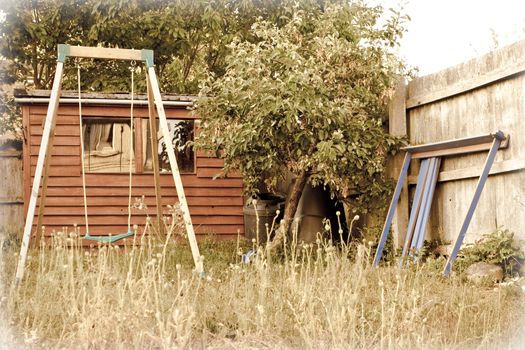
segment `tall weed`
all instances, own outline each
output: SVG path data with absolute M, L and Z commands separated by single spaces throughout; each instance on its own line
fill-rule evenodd
M 354 349 L 435 348 L 462 348 L 500 344 L 517 332 L 524 299 L 521 290 L 517 292 L 510 287 L 481 289 L 465 284 L 457 277 L 446 279 L 422 265 L 403 269 L 391 267 L 372 268 L 370 264 L 371 246 L 342 243 L 341 247 L 319 238 L 316 243 L 299 245 L 290 242 L 282 258 L 271 254 L 263 247 L 252 246 L 256 253 L 247 265 L 241 261 L 241 254 L 251 246 L 240 238 L 237 242 L 205 241 L 201 246 L 206 272 L 204 277 L 193 272 L 188 245 L 173 237 L 180 228 L 174 227 L 165 238 L 140 232 L 134 238 L 136 244 L 122 247 L 106 246 L 82 247 L 76 230 L 56 234 L 51 245 L 33 251 L 29 256 L 26 279 L 18 286 L 11 284 L 17 254 L 11 250 L 2 257 L 7 268 L 4 281 L 8 287 L 3 295 L 9 321 L 25 343 L 50 348 L 254 348 L 350 348 Z

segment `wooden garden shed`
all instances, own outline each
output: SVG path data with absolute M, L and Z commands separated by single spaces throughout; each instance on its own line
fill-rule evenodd
M 132 197 L 137 203 L 131 211 L 131 223 L 144 226 L 147 216 L 154 218 L 156 214 L 155 188 L 151 162 L 152 152 L 158 152 L 160 163 L 160 179 L 163 214 L 170 215 L 170 206 L 176 206 L 178 199 L 160 137 L 157 149 L 153 151 L 149 141 L 148 107 L 145 95 L 135 97 L 133 125 L 134 149 L 130 160 L 129 139 L 131 134 L 130 119 L 130 95 L 125 93 L 112 94 L 82 93 L 82 129 L 84 144 L 80 141 L 78 94 L 65 91 L 61 96 L 56 125 L 43 221 L 46 236 L 57 230 L 77 224 L 84 234 L 84 208 L 81 169 L 81 147 L 84 147 L 85 178 L 90 231 L 91 235 L 117 234 L 127 231 L 128 213 L 129 169 L 131 161 L 132 173 Z M 213 179 L 220 172 L 224 161 L 184 146 L 185 142 L 192 139 L 198 130 L 198 119 L 189 112 L 195 97 L 168 94 L 163 96 L 164 106 L 177 155 L 179 166 L 193 224 L 198 235 L 214 234 L 221 238 L 228 238 L 244 233 L 243 212 L 242 179 L 236 175 Z M 24 133 L 23 158 L 24 209 L 27 210 L 50 93 L 42 90 L 27 91 L 21 90 L 15 92 L 16 101 L 22 108 Z M 139 206 L 140 202 L 146 203 L 146 208 Z

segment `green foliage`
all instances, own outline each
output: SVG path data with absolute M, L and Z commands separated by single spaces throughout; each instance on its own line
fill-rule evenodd
M 0 22 L 0 54 L 11 61 L 16 67 L 15 76 L 18 81 L 30 81 L 38 89 L 49 87 L 53 78 L 56 61 L 56 48 L 58 43 L 79 44 L 89 24 L 88 7 L 80 0 L 42 0 L 38 1 L 24 0 L 4 1 L 3 10 L 6 18 Z
M 396 13 L 386 20 L 386 24 L 380 28 L 377 21 L 383 14 L 381 7 L 368 7 L 359 1 L 326 6 L 322 11 L 307 12 L 300 9 L 292 9 L 282 27 L 262 19 L 257 20 L 251 28 L 252 40 L 237 39 L 232 42 L 225 75 L 219 77 L 211 76 L 203 83 L 196 109 L 202 119 L 200 136 L 196 143 L 198 147 L 214 152 L 223 152 L 226 171 L 236 169 L 242 172 L 247 192 L 254 192 L 262 174 L 266 174 L 270 187 L 280 181 L 286 170 L 296 175 L 306 169 L 313 186 L 329 186 L 333 194 L 342 200 L 349 200 L 352 193 L 352 206 L 361 212 L 382 206 L 390 185 L 385 176 L 385 157 L 400 144 L 400 140 L 385 132 L 386 101 L 397 78 L 405 73 L 404 66 L 391 51 L 401 37 L 403 17 Z
M 500 265 L 507 274 L 511 274 L 514 270 L 525 258 L 525 254 L 521 246 L 522 243 L 514 238 L 514 233 L 500 228 L 493 232 L 485 235 L 473 244 L 469 244 L 460 251 L 456 264 L 456 266 L 459 270 L 463 270 L 474 263 L 483 261 L 488 263 Z
M 5 8 L 6 18 L 0 25 L 1 36 L 0 51 L 3 56 L 17 63 L 17 78 L 41 89 L 50 88 L 56 63 L 56 48 L 59 43 L 74 45 L 116 47 L 141 49 L 146 48 L 155 50 L 155 60 L 161 83 L 163 89 L 171 91 L 177 86 L 181 92 L 196 92 L 196 84 L 185 80 L 190 74 L 192 65 L 195 60 L 194 54 L 203 50 L 200 36 L 210 36 L 210 27 L 201 18 L 206 17 L 205 2 L 178 1 L 174 2 L 147 0 L 108 1 L 94 0 L 50 0 L 30 1 L 10 1 Z M 129 90 L 129 63 L 97 60 L 84 60 L 83 65 L 83 88 L 98 91 Z M 72 63 L 65 72 L 64 88 L 74 88 L 76 83 Z M 165 68 L 174 64 L 175 68 L 183 68 L 183 75 L 172 75 L 167 78 L 163 73 Z M 145 89 L 144 79 L 138 79 L 140 87 Z M 213 1 L 217 8 L 226 1 Z M 216 30 L 211 36 L 220 37 L 220 30 Z M 184 64 L 180 67 L 175 64 L 182 60 Z
M 22 128 L 20 108 L 15 104 L 13 96 L 4 92 L 0 90 L 0 135 L 8 133 L 12 134 L 16 138 L 22 138 Z
M 0 22 L 0 55 L 9 61 L 11 65 L 1 65 L 0 70 L 0 81 L 4 83 L 20 82 L 30 88 L 50 89 L 55 70 L 57 44 L 63 43 L 73 45 L 113 47 L 154 50 L 156 69 L 162 91 L 195 95 L 199 90 L 199 83 L 210 73 L 216 76 L 224 74 L 226 67 L 226 57 L 230 50 L 229 45 L 234 38 L 254 40 L 250 28 L 257 18 L 265 19 L 280 26 L 288 20 L 287 14 L 294 8 L 300 8 L 312 13 L 318 13 L 326 1 L 306 0 L 299 3 L 293 0 L 274 0 L 270 1 L 250 0 L 17 0 L 7 0 L 2 3 L 5 16 Z M 82 72 L 82 89 L 93 91 L 130 91 L 129 62 L 98 60 L 81 60 Z M 76 89 L 76 77 L 75 64 L 69 61 L 65 68 L 63 89 Z M 139 67 L 136 77 L 136 91 L 146 91 L 144 71 Z M 20 123 L 15 114 L 10 119 Z
M 51 87 L 56 61 L 56 45 L 62 43 L 73 45 L 96 46 L 142 49 L 147 48 L 155 51 L 156 68 L 162 91 L 185 93 L 198 93 L 198 83 L 210 72 L 218 76 L 224 73 L 229 43 L 236 37 L 250 39 L 251 34 L 249 30 L 256 18 L 263 18 L 280 25 L 283 21 L 283 15 L 295 6 L 311 11 L 320 8 L 325 1 L 308 0 L 296 5 L 294 1 L 222 0 L 173 0 L 7 0 L 4 5 L 5 19 L 0 22 L 0 54 L 15 63 L 16 68 L 11 77 L 39 89 L 47 89 Z M 128 63 L 122 62 L 83 60 L 83 88 L 95 91 L 120 91 L 129 89 Z M 64 85 L 65 89 L 77 87 L 72 63 L 66 70 Z M 139 76 L 137 80 L 141 89 L 145 90 L 145 82 Z

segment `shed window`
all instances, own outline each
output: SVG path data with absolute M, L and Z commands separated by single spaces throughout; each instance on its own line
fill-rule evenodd
M 124 173 L 129 172 L 130 161 L 135 170 L 134 157 L 134 151 L 130 152 L 130 140 L 131 134 L 130 121 L 92 118 L 84 118 L 83 122 L 84 152 L 84 163 L 85 171 L 90 172 L 109 172 Z
M 195 154 L 193 148 L 186 143 L 194 140 L 194 120 L 180 120 L 170 119 L 167 121 L 171 137 L 171 141 L 173 145 L 180 173 L 195 173 Z M 159 129 L 157 120 L 157 147 L 156 151 L 159 156 L 159 162 L 160 172 L 170 172 L 171 170 L 167 153 L 164 145 L 162 133 Z M 147 130 L 143 141 L 145 145 L 144 168 L 145 171 L 153 171 L 151 146 L 149 141 L 150 137 L 149 121 L 144 120 L 143 129 Z

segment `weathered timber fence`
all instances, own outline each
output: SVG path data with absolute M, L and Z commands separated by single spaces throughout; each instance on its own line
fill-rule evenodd
M 521 239 L 525 239 L 525 154 L 525 40 L 434 74 L 414 79 L 408 83 L 400 83 L 391 101 L 390 110 L 390 132 L 397 135 L 407 135 L 411 145 L 415 145 L 486 134 L 500 130 L 510 135 L 509 147 L 499 151 L 467 233 L 465 242 L 472 242 L 484 234 L 501 227 L 511 230 Z M 427 230 L 427 239 L 440 239 L 453 242 L 456 238 L 467 211 L 486 157 L 486 152 L 443 158 Z M 408 219 L 410 200 L 419 166 L 415 161 L 400 199 L 393 222 L 394 242 L 400 246 L 404 240 Z M 399 174 L 400 155 L 393 162 L 392 172 Z
M 0 142 L 0 234 L 7 233 L 14 233 L 19 232 L 23 228 L 24 220 L 23 187 L 22 152 L 20 143 L 10 139 L 2 139 Z

